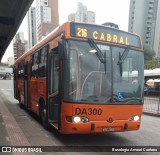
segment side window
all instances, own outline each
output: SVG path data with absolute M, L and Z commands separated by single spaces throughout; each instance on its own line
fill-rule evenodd
M 39 77 L 46 77 L 46 71 L 47 57 L 48 46 L 43 47 L 40 51 L 40 57 L 39 68 L 39 72 L 38 70 L 39 74 Z
M 21 61 L 18 65 L 18 77 L 17 75 L 18 79 L 22 79 L 24 76 L 24 61 Z
M 37 51 L 34 55 L 34 61 L 33 62 L 34 66 L 36 66 L 37 68 L 38 64 L 38 53 Z
M 39 58 L 38 54 L 39 52 L 38 51 L 32 55 L 31 58 L 32 62 L 31 65 L 31 77 L 38 77 L 38 68 Z
M 59 63 L 59 56 L 56 51 L 56 49 L 54 49 L 54 53 L 56 54 L 51 55 L 50 59 L 49 57 L 50 63 L 49 62 L 50 66 L 49 68 L 50 72 L 50 92 L 49 90 L 50 94 L 57 92 L 58 92 L 59 88 L 59 72 L 60 68 Z
M 54 89 L 53 87 L 55 93 L 56 92 L 58 91 L 59 81 L 59 59 L 58 55 L 55 55 L 54 60 Z

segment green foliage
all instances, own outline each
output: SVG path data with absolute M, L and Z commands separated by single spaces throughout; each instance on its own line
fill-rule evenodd
M 144 68 L 146 69 L 150 69 L 159 68 L 160 66 L 160 62 L 159 61 L 154 59 L 155 53 L 155 51 L 151 49 L 150 48 L 148 45 L 145 45 L 144 48 L 144 63 L 145 61 Z
M 144 65 L 145 70 L 146 69 L 149 69 L 160 68 L 160 61 L 158 60 L 148 60 L 150 61 L 146 61 Z
M 148 45 L 145 45 L 144 48 L 144 60 L 145 62 L 149 60 L 152 60 L 153 59 L 155 55 L 155 51 L 151 49 L 150 48 Z

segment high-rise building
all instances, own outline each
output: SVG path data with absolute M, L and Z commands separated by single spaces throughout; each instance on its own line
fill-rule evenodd
M 8 66 L 10 66 L 14 64 L 14 57 L 9 57 L 8 56 L 7 61 Z
M 17 40 L 21 40 L 22 43 L 24 43 L 24 32 L 20 31 L 17 33 L 16 34 L 13 39 L 13 43 L 17 41 Z
M 15 60 L 18 58 L 27 51 L 26 46 L 26 41 L 24 39 L 24 33 L 22 32 L 18 32 L 13 39 L 13 45 L 14 59 Z
M 87 11 L 87 7 L 81 3 L 79 1 L 77 8 L 77 12 L 75 13 L 73 13 L 68 16 L 68 20 L 70 21 L 81 22 L 91 23 L 95 23 L 95 13 L 92 11 Z
M 36 29 L 36 12 L 35 7 L 30 7 L 29 11 L 28 12 L 28 43 L 29 49 L 33 47 L 37 42 Z
M 130 0 L 130 5 L 129 20 L 129 24 L 128 31 L 130 32 L 137 33 L 142 39 L 143 44 L 147 44 L 152 49 L 156 52 L 156 57 L 159 57 L 160 59 L 160 1 L 156 0 Z
M 37 40 L 39 41 L 53 30 L 59 25 L 59 21 L 58 8 L 58 0 L 36 0 L 36 19 L 37 35 Z

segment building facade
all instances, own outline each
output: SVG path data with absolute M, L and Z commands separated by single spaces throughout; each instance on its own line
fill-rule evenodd
M 24 33 L 22 32 L 18 32 L 13 39 L 13 48 L 14 56 L 14 60 L 18 59 L 21 55 L 25 53 L 28 49 L 25 48 L 27 47 L 26 44 L 27 44 L 25 40 L 24 39 Z
M 140 35 L 140 36 L 142 40 L 143 44 L 150 45 L 148 46 L 156 52 L 156 57 L 159 58 L 160 58 L 160 1 L 156 0 L 130 0 L 130 7 L 129 18 L 129 22 L 128 31 Z
M 77 12 L 75 13 L 73 13 L 68 16 L 68 20 L 70 21 L 81 22 L 91 23 L 95 23 L 95 13 L 92 11 L 87 11 L 87 7 L 81 3 L 79 2 L 77 6 Z
M 9 57 L 8 56 L 7 61 L 8 66 L 12 66 L 14 63 L 14 57 Z
M 40 41 L 41 40 L 53 30 L 59 25 L 59 21 L 58 6 L 58 0 L 36 0 L 36 25 L 37 29 L 36 27 L 37 33 L 37 41 Z
M 37 42 L 36 27 L 36 11 L 35 7 L 30 7 L 29 11 L 28 12 L 28 47 L 29 49 L 33 47 Z

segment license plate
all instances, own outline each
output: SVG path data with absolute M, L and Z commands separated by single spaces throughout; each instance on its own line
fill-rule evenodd
M 106 127 L 102 129 L 104 133 L 105 132 L 111 132 L 115 131 L 115 128 L 113 127 Z

